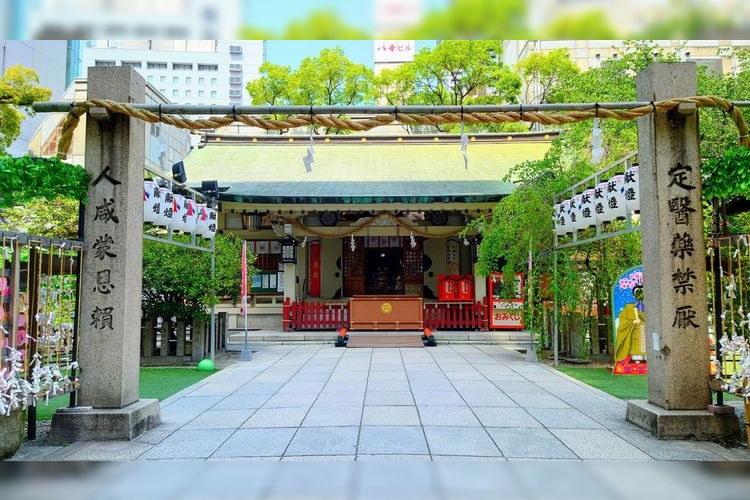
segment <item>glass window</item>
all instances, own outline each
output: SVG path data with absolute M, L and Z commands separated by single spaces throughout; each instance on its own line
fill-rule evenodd
M 187 84 L 191 84 L 192 82 L 192 78 L 190 77 L 186 77 L 185 79 L 185 83 Z
M 115 66 L 115 61 L 113 60 L 96 60 L 95 62 L 95 66 L 108 67 Z
M 167 69 L 167 63 L 165 62 L 147 62 L 147 69 Z
M 147 80 L 149 83 L 153 83 L 154 81 L 154 77 L 153 75 L 149 75 L 147 76 Z
M 204 97 L 204 91 L 202 90 L 198 90 L 198 97 Z
M 216 85 L 217 83 L 217 78 L 211 78 L 211 85 Z
M 213 98 L 217 97 L 217 91 L 213 90 L 211 92 L 211 97 Z
M 178 91 L 177 89 L 173 89 L 172 93 L 174 97 L 178 96 Z
M 205 83 L 205 78 L 203 77 L 199 77 L 198 80 L 198 84 L 202 85 L 203 84 Z
M 218 65 L 214 64 L 198 64 L 198 71 L 218 71 Z
M 193 68 L 193 64 L 191 63 L 173 63 L 173 70 L 192 70 Z M 199 68 L 200 70 L 200 66 L 199 64 Z
M 187 97 L 191 96 L 191 90 L 185 90 L 185 96 Z
M 161 83 L 165 83 L 166 81 L 166 76 L 160 76 L 160 81 Z
M 179 83 L 179 77 L 175 76 L 173 78 L 173 83 L 175 84 Z

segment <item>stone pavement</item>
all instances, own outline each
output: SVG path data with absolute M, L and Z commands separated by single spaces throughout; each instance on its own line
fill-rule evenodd
M 11 460 L 225 461 L 230 460 L 331 461 L 566 460 L 690 460 L 723 461 L 750 460 L 750 451 L 744 448 L 726 448 L 711 442 L 660 441 L 625 421 L 625 402 L 577 381 L 541 363 L 527 363 L 519 352 L 497 345 L 441 345 L 429 348 L 336 348 L 330 345 L 254 345 L 253 361 L 237 362 L 162 402 L 162 424 L 133 441 L 81 442 L 62 447 L 24 445 Z

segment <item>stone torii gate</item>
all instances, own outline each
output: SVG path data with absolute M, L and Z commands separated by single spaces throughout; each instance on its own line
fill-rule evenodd
M 645 283 L 647 349 L 649 358 L 649 401 L 629 401 L 626 419 L 649 430 L 661 438 L 692 438 L 709 439 L 738 435 L 738 421 L 732 412 L 710 411 L 706 289 L 705 280 L 696 278 L 690 293 L 678 293 L 672 282 L 677 274 L 702 277 L 706 272 L 701 213 L 701 187 L 697 105 L 685 102 L 669 112 L 657 111 L 639 119 L 639 154 L 641 178 L 642 233 Z M 80 340 L 81 385 L 80 398 L 81 408 L 60 410 L 54 417 L 51 435 L 59 440 L 108 439 L 131 439 L 160 421 L 158 400 L 138 400 L 138 386 L 142 243 L 142 203 L 134 203 L 141 198 L 144 147 L 144 135 L 140 120 L 95 107 L 90 109 L 86 137 L 86 167 L 93 177 L 85 219 L 85 238 L 88 250 L 83 259 Z M 647 102 L 696 95 L 697 80 L 694 63 L 654 63 L 637 76 L 637 99 Z M 145 81 L 130 67 L 89 68 L 88 97 L 140 104 L 145 101 Z M 685 224 L 676 221 L 668 202 L 676 197 L 696 208 L 696 214 Z

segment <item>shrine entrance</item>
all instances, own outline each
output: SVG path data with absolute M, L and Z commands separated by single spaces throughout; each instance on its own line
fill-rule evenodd
M 342 251 L 343 295 L 349 297 L 357 295 L 409 295 L 422 296 L 424 283 L 422 260 L 423 256 L 423 247 L 421 238 L 415 238 L 413 244 L 409 237 L 389 236 L 371 236 L 342 239 Z

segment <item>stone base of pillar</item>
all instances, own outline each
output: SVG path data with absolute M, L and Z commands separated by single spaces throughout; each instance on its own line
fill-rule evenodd
M 8 416 L 0 415 L 0 460 L 4 459 L 13 455 L 18 449 L 24 441 L 24 412 L 19 410 L 14 410 Z
M 52 419 L 52 423 L 48 438 L 50 444 L 58 445 L 80 441 L 101 440 L 132 440 L 161 423 L 160 406 L 158 399 L 142 399 L 119 409 L 108 409 L 84 407 L 58 409 Z
M 685 440 L 690 439 L 702 441 L 737 441 L 740 436 L 739 421 L 734 412 L 721 414 L 715 414 L 705 410 L 667 410 L 644 400 L 629 400 L 627 405 L 626 420 L 646 430 L 659 439 L 676 439 Z

